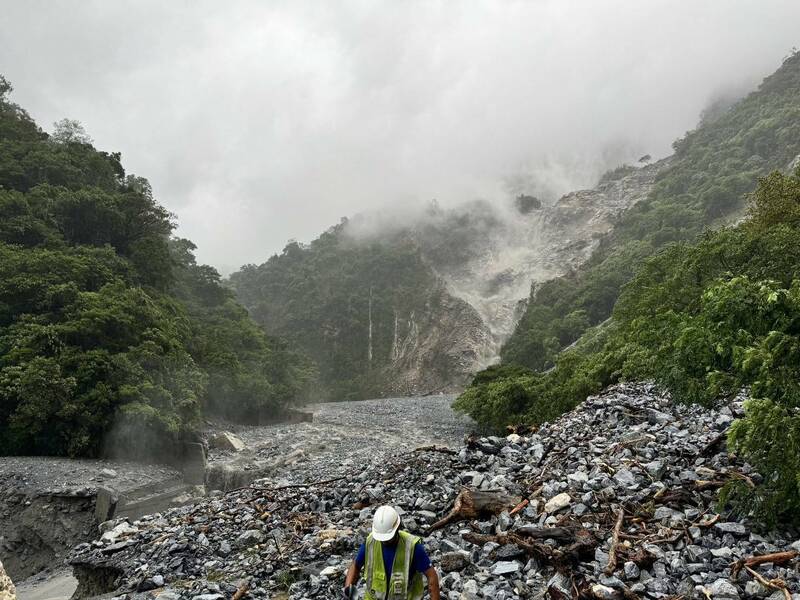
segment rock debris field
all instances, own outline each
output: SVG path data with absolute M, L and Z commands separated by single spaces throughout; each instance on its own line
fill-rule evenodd
M 244 443 L 244 450 L 239 452 L 212 447 L 209 452 L 209 484 L 223 490 L 244 485 L 258 477 L 269 477 L 276 484 L 297 483 L 335 477 L 351 470 L 362 470 L 371 465 L 379 465 L 388 457 L 420 445 L 440 444 L 457 447 L 474 425 L 471 420 L 454 412 L 450 406 L 455 397 L 449 394 L 417 398 L 401 398 L 319 404 L 309 408 L 314 414 L 313 422 L 278 425 L 266 427 L 237 427 L 235 433 Z
M 422 536 L 441 577 L 443 598 L 451 600 L 538 598 L 768 598 L 800 600 L 798 531 L 760 532 L 752 523 L 715 512 L 718 489 L 728 481 L 757 482 L 760 475 L 725 453 L 723 434 L 741 409 L 740 401 L 715 410 L 675 405 L 647 384 L 624 384 L 592 397 L 572 412 L 532 433 L 501 438 L 471 436 L 460 445 L 415 447 L 413 440 L 371 460 L 352 450 L 353 466 L 324 459 L 317 471 L 310 463 L 303 473 L 304 483 L 259 479 L 250 486 L 130 523 L 126 521 L 105 523 L 102 540 L 76 547 L 70 559 L 80 583 L 77 597 L 108 593 L 106 597 L 211 600 L 250 598 L 330 599 L 340 597 L 345 568 L 369 529 L 374 508 L 388 502 L 402 511 L 405 528 Z M 375 419 L 359 411 L 366 437 Z M 437 428 L 437 422 L 419 422 L 419 428 Z

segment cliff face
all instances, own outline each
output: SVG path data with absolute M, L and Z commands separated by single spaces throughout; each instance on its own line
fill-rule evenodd
M 248 266 L 231 277 L 230 283 L 243 303 L 269 333 L 285 337 L 302 349 L 317 363 L 319 374 L 318 399 L 358 399 L 378 396 L 425 393 L 457 389 L 466 381 L 475 364 L 483 364 L 494 351 L 491 334 L 475 310 L 467 303 L 449 293 L 443 281 L 425 260 L 418 246 L 407 240 L 396 239 L 389 243 L 382 240 L 352 239 L 343 223 L 325 233 L 309 245 L 290 244 L 281 255 L 275 256 L 260 266 Z
M 455 391 L 460 390 L 478 365 L 488 364 L 495 356 L 495 346 L 492 332 L 472 305 L 449 293 L 441 283 L 430 294 L 425 310 L 408 314 L 406 319 L 396 319 L 397 332 L 391 349 L 388 363 L 382 368 L 382 376 L 386 383 L 385 390 L 395 395 L 413 395 Z
M 585 261 L 622 212 L 647 195 L 659 170 L 665 166 L 665 161 L 641 168 L 627 167 L 608 175 L 595 189 L 573 192 L 554 202 L 498 207 L 480 200 L 447 210 L 433 204 L 425 213 L 398 226 L 366 216 L 346 220 L 307 245 L 292 244 L 260 266 L 246 266 L 229 280 L 239 299 L 269 333 L 291 339 L 317 362 L 320 372 L 320 398 L 342 399 L 392 395 L 410 395 L 460 390 L 476 370 L 492 364 L 517 323 L 532 285 L 562 275 Z
M 560 276 L 584 263 L 591 255 L 603 237 L 611 231 L 622 213 L 648 195 L 658 173 L 668 165 L 669 158 L 641 168 L 626 167 L 609 174 L 595 188 L 572 192 L 552 203 L 524 212 L 498 214 L 496 209 L 485 203 L 471 205 L 440 215 L 441 225 L 433 227 L 430 223 L 417 227 L 411 234 L 420 246 L 424 256 L 437 274 L 444 280 L 450 293 L 473 306 L 491 332 L 494 350 L 490 355 L 493 360 L 502 344 L 514 330 L 532 285 Z M 470 239 L 453 240 L 462 244 L 461 261 L 443 260 L 438 251 L 442 237 L 457 235 L 447 231 L 458 230 L 468 214 L 480 209 L 494 215 L 494 219 L 484 218 L 485 227 Z

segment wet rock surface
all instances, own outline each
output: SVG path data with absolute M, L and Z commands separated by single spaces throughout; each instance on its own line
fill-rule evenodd
M 716 410 L 673 405 L 650 386 L 629 384 L 610 389 L 533 434 L 468 439 L 466 445 L 449 450 L 437 446 L 414 450 L 414 444 L 353 466 L 324 461 L 316 472 L 311 464 L 299 475 L 257 481 L 253 486 L 129 523 L 110 523 L 104 540 L 77 547 L 70 559 L 87 590 L 130 598 L 189 598 L 195 600 L 232 597 L 273 598 L 339 598 L 345 570 L 368 530 L 375 507 L 391 502 L 402 511 L 405 529 L 420 535 L 440 572 L 444 597 L 451 600 L 535 598 L 676 598 L 800 597 L 797 553 L 800 548 L 798 531 L 760 532 L 752 523 L 715 512 L 718 488 L 729 480 L 758 481 L 759 475 L 726 454 L 721 436 L 742 408 L 737 401 Z M 460 521 L 453 501 L 482 495 L 488 499 L 500 494 L 524 501 Z M 743 564 L 745 558 L 776 553 L 761 564 Z M 284 483 L 295 478 L 322 484 Z M 428 529 L 451 512 L 440 528 Z

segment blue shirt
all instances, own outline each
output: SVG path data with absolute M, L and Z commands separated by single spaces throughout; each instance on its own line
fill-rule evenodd
M 414 554 L 409 572 L 409 581 L 417 572 L 423 573 L 431 567 L 431 562 L 421 542 L 415 545 L 414 550 Z M 387 582 L 391 577 L 392 570 L 397 546 L 389 546 L 381 543 L 384 566 Z M 366 548 L 366 544 L 362 542 L 355 560 L 357 566 L 360 570 L 365 562 Z

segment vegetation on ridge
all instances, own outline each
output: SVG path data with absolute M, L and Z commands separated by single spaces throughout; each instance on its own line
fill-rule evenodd
M 242 303 L 247 306 L 254 318 L 267 329 L 287 338 L 308 353 L 319 367 L 320 381 L 325 388 L 319 390 L 320 397 L 338 400 L 354 400 L 383 395 L 389 379 L 382 369 L 391 365 L 401 350 L 398 346 L 415 330 L 414 315 L 437 310 L 437 281 L 431 269 L 423 262 L 418 249 L 411 243 L 386 244 L 379 241 L 354 241 L 345 231 L 346 222 L 329 229 L 309 245 L 290 242 L 282 252 L 261 265 L 247 265 L 230 277 L 230 283 Z
M 740 225 L 706 233 L 697 244 L 676 243 L 645 262 L 633 280 L 624 287 L 610 322 L 592 331 L 574 348 L 561 353 L 553 369 L 539 373 L 514 365 L 498 366 L 477 375 L 471 387 L 458 399 L 457 406 L 484 423 L 498 427 L 510 421 L 539 422 L 552 419 L 618 379 L 652 379 L 671 391 L 676 401 L 709 404 L 721 396 L 732 396 L 746 387 L 752 399 L 746 403 L 746 416 L 734 424 L 729 440 L 731 449 L 746 456 L 765 477 L 755 492 L 740 488 L 728 491 L 766 519 L 795 518 L 800 514 L 800 265 L 800 170 L 791 176 L 775 172 L 762 180 L 751 201 L 750 218 Z
M 169 239 L 174 226 L 171 215 L 154 200 L 147 180 L 124 173 L 119 154 L 97 151 L 76 121 L 61 121 L 52 137 L 41 130 L 23 109 L 9 101 L 10 85 L 0 76 L 0 453 L 93 456 L 113 444 L 114 451 L 127 453 L 168 451 L 181 435 L 193 427 L 204 410 L 236 419 L 276 410 L 296 397 L 311 372 L 306 361 L 266 337 L 222 285 L 214 268 L 195 264 L 190 241 Z
M 800 54 L 796 54 L 786 60 L 778 71 L 764 80 L 760 88 L 715 118 L 704 120 L 697 129 L 675 142 L 672 164 L 659 175 L 649 196 L 624 214 L 621 221 L 588 262 L 575 272 L 540 285 L 532 293 L 525 314 L 502 350 L 502 362 L 519 364 L 537 370 L 552 366 L 559 351 L 573 343 L 590 327 L 605 321 L 610 315 L 623 285 L 630 280 L 643 260 L 671 243 L 696 239 L 704 229 L 742 212 L 743 195 L 752 191 L 758 179 L 774 169 L 784 169 L 800 150 Z

